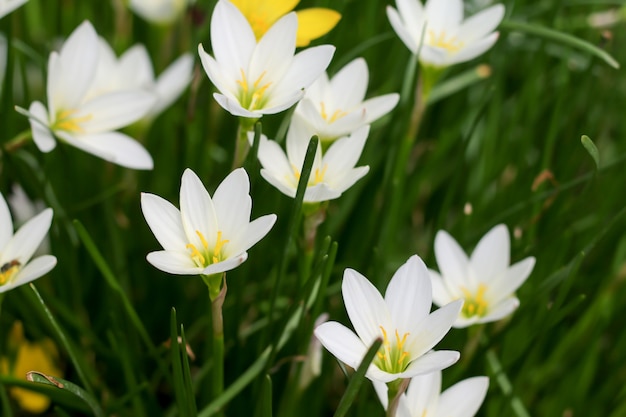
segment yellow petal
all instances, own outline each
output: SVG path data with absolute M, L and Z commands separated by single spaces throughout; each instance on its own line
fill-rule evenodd
M 309 44 L 311 40 L 318 38 L 324 35 L 334 28 L 341 18 L 341 14 L 334 10 L 322 8 L 311 8 L 297 12 L 298 22 L 298 27 L 296 43 L 297 46 L 305 46 Z
M 261 38 L 266 31 L 281 17 L 294 9 L 300 0 L 232 0 L 232 3 L 239 9 L 249 22 L 255 34 L 257 40 Z

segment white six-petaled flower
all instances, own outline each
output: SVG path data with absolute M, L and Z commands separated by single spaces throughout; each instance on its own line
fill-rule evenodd
M 10 212 L 4 197 L 0 193 L 0 294 L 32 281 L 47 273 L 56 265 L 57 259 L 51 255 L 43 255 L 31 260 L 31 258 L 47 234 L 51 224 L 53 213 L 52 209 L 48 208 L 28 221 L 13 234 L 13 224 Z
M 339 139 L 333 143 L 327 151 L 322 155 L 322 146 L 319 142 L 316 152 L 304 197 L 304 202 L 313 203 L 336 199 L 369 171 L 369 166 L 355 167 L 364 147 L 369 131 L 369 124 L 360 128 L 350 135 Z M 259 146 L 258 157 L 263 167 L 261 171 L 262 177 L 284 194 L 290 197 L 295 197 L 309 141 L 313 133 L 310 126 L 300 119 L 298 115 L 294 115 L 287 135 L 286 146 L 287 150 L 286 154 L 277 143 L 262 136 Z
M 505 8 L 500 4 L 493 5 L 463 21 L 463 0 L 427 0 L 424 6 L 420 0 L 396 0 L 397 10 L 387 5 L 387 15 L 393 28 L 402 41 L 413 54 L 419 53 L 419 58 L 422 63 L 438 67 L 445 67 L 470 60 L 482 54 L 492 47 L 498 37 L 498 32 L 494 32 L 504 16 Z
M 519 306 L 519 301 L 514 294 L 529 276 L 535 264 L 535 257 L 528 257 L 510 267 L 510 239 L 507 227 L 501 224 L 494 227 L 480 240 L 469 258 L 455 240 L 446 231 L 438 231 L 435 240 L 435 254 L 440 272 L 429 270 L 432 283 L 434 303 L 441 306 L 457 299 L 465 300 L 463 308 L 454 325 L 457 328 L 499 320 L 511 314 Z
M 354 270 L 345 269 L 342 285 L 342 294 L 348 315 L 355 329 L 356 334 L 346 327 L 336 322 L 326 322 L 315 329 L 315 335 L 328 350 L 340 360 L 353 368 L 357 368 L 369 347 L 379 337 L 384 342 L 365 376 L 374 381 L 389 382 L 443 369 L 455 363 L 459 358 L 459 353 L 455 351 L 430 351 L 450 329 L 462 306 L 462 301 L 458 300 L 430 313 L 432 303 L 431 286 L 426 267 L 418 256 L 414 255 L 395 272 L 388 286 L 384 298 L 366 278 Z
M 366 61 L 362 58 L 357 58 L 338 71 L 330 80 L 325 72 L 307 89 L 304 98 L 298 103 L 295 112 L 303 117 L 306 121 L 312 125 L 314 132 L 323 141 L 332 140 L 342 136 L 348 135 L 364 125 L 370 124 L 390 111 L 395 107 L 399 99 L 398 93 L 392 93 L 364 100 L 368 85 L 369 75 Z
M 293 12 L 286 15 L 277 21 L 263 36 L 257 43 L 253 30 L 244 16 L 233 4 L 226 0 L 219 0 L 215 8 L 211 20 L 211 43 L 215 59 L 205 51 L 201 43 L 198 48 L 203 67 L 211 81 L 220 92 L 213 95 L 219 104 L 233 115 L 249 118 L 260 118 L 264 114 L 274 114 L 285 110 L 293 105 L 303 97 L 304 92 L 327 67 L 333 55 L 335 48 L 329 45 L 325 45 L 309 48 L 294 55 L 296 42 L 297 18 Z
M 442 392 L 441 391 L 441 371 L 412 377 L 405 394 L 401 395 L 395 417 L 472 417 L 476 414 L 486 395 L 489 384 L 489 378 L 484 376 L 469 378 L 459 382 Z M 384 408 L 387 409 L 388 403 L 387 385 L 374 381 L 374 386 Z
M 242 167 L 230 173 L 217 188 L 212 198 L 196 174 L 190 169 L 185 170 L 182 177 L 180 193 L 180 210 L 164 199 L 153 194 L 141 193 L 141 207 L 147 223 L 164 250 L 149 253 L 147 259 L 153 266 L 167 273 L 185 275 L 213 275 L 233 269 L 242 263 L 247 259 L 247 250 L 255 244 L 269 232 L 276 220 L 276 214 L 262 216 L 250 222 L 252 202 L 249 192 L 250 185 L 247 173 Z
M 48 109 L 39 101 L 32 102 L 28 112 L 22 109 L 17 110 L 29 117 L 34 141 L 38 148 L 43 152 L 51 152 L 56 146 L 55 136 L 65 142 L 82 150 L 119 165 L 135 169 L 152 169 L 153 163 L 151 156 L 138 142 L 123 133 L 114 131 L 138 120 L 146 114 L 154 104 L 156 99 L 153 94 L 140 88 L 129 89 L 93 96 L 90 91 L 97 72 L 99 51 L 97 34 L 89 22 L 85 21 L 69 36 L 59 52 L 52 52 L 48 62 L 47 92 L 48 100 Z

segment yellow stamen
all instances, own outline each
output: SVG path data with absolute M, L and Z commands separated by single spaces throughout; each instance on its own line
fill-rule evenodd
M 237 80 L 236 82 L 241 86 L 245 94 L 246 93 L 248 92 L 248 85 L 246 76 L 244 70 L 241 68 L 240 67 L 241 80 Z
M 320 170 L 318 167 L 315 171 L 314 182 L 314 184 L 318 184 L 321 182 L 323 182 L 325 174 L 327 170 L 328 166 L 327 164 L 324 164 L 321 171 Z
M 52 127 L 53 130 L 62 130 L 74 133 L 84 133 L 84 129 L 79 125 L 88 121 L 92 119 L 93 116 L 90 114 L 79 117 L 74 117 L 78 110 L 62 110 L 57 113 L 56 120 Z
M 320 102 L 320 113 L 323 119 L 327 121 L 329 123 L 333 123 L 337 120 L 347 115 L 348 113 L 343 111 L 339 109 L 334 111 L 333 114 L 332 114 L 329 119 L 325 106 L 325 102 Z
M 196 233 L 200 239 L 202 244 L 204 248 L 208 250 L 208 243 L 202 233 L 196 230 Z M 220 233 L 219 231 L 218 233 Z
M 465 301 L 463 307 L 461 311 L 462 315 L 468 318 L 475 316 L 482 317 L 486 315 L 488 308 L 488 303 L 485 298 L 485 294 L 487 290 L 487 286 L 482 282 L 478 287 L 475 294 L 473 294 L 466 288 L 462 287 L 461 290 L 463 294 Z
M 395 342 L 393 345 L 390 341 L 386 329 L 382 326 L 378 326 L 380 327 L 383 339 L 383 343 L 379 351 L 375 360 L 376 365 L 382 370 L 391 373 L 399 373 L 405 370 L 408 365 L 410 360 L 410 356 L 409 352 L 403 349 L 409 334 L 408 332 L 400 336 L 399 331 L 395 328 Z
M 448 38 L 446 32 L 442 31 L 438 33 L 433 30 L 428 30 L 429 40 L 429 45 L 445 49 L 449 52 L 456 52 L 460 50 L 464 45 L 464 43 L 456 38 L 456 36 L 452 36 Z
M 259 77 L 254 81 L 251 89 L 244 70 L 240 68 L 241 79 L 236 81 L 241 87 L 241 93 L 239 97 L 240 104 L 245 108 L 249 110 L 254 110 L 260 108 L 262 105 L 264 95 L 267 90 L 272 84 L 272 82 L 268 82 L 262 85 L 262 81 L 267 72 L 263 71 Z
M 186 245 L 186 248 L 191 250 L 191 256 L 192 260 L 198 264 L 202 265 L 200 266 L 205 266 L 205 259 L 203 255 L 199 252 L 195 245 L 194 245 L 190 243 Z
M 212 256 L 213 263 L 216 263 L 220 261 L 221 256 L 221 252 L 224 245 L 230 241 L 228 240 L 222 240 L 222 232 L 218 230 L 217 236 L 217 240 L 216 245 L 213 252 L 213 258 Z
M 0 267 L 0 286 L 4 285 L 9 282 L 12 276 L 20 269 L 21 264 L 18 260 L 13 260 L 6 263 Z

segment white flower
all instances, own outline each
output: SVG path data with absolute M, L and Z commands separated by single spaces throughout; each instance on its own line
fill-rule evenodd
M 355 167 L 361 154 L 369 132 L 369 124 L 357 130 L 351 135 L 339 139 L 322 155 L 322 148 L 319 142 L 304 198 L 304 202 L 311 203 L 320 202 L 338 198 L 369 171 L 369 166 Z M 288 133 L 286 143 L 287 155 L 275 141 L 271 141 L 262 135 L 259 146 L 258 157 L 263 167 L 261 171 L 262 177 L 284 194 L 290 197 L 295 197 L 302 167 L 310 138 L 313 134 L 306 122 L 298 121 L 298 116 L 294 115 Z
M 161 25 L 169 25 L 178 19 L 186 9 L 188 0 L 130 0 L 129 5 L 130 9 L 138 15 L 149 22 Z
M 457 328 L 467 327 L 473 324 L 497 321 L 511 314 L 519 306 L 519 301 L 514 294 L 529 276 L 535 264 L 535 257 L 530 257 L 510 266 L 510 238 L 506 225 L 496 225 L 478 243 L 469 259 L 455 240 L 446 231 L 438 231 L 435 240 L 435 254 L 441 274 L 429 270 L 432 283 L 434 303 L 441 306 L 457 299 L 465 299 L 462 311 L 453 326 Z
M 7 198 L 7 202 L 15 217 L 15 227 L 18 227 L 24 224 L 29 220 L 46 209 L 44 202 L 40 200 L 32 201 L 21 186 L 15 182 L 12 187 L 12 193 Z M 36 254 L 47 254 L 50 250 L 49 239 L 45 236 L 35 253 Z
M 22 109 L 17 110 L 29 117 L 35 145 L 43 152 L 49 152 L 57 146 L 54 136 L 69 144 L 113 163 L 135 169 L 152 169 L 153 163 L 151 156 L 139 143 L 128 136 L 115 130 L 131 124 L 144 116 L 154 104 L 155 98 L 153 94 L 140 89 L 127 90 L 87 97 L 97 72 L 99 50 L 97 33 L 89 22 L 85 20 L 68 38 L 59 52 L 52 52 L 49 59 L 47 85 L 48 109 L 39 100 L 32 103 L 28 112 Z
M 149 121 L 156 117 L 176 100 L 191 81 L 193 69 L 193 58 L 191 54 L 187 53 L 183 55 L 162 72 L 160 76 L 155 80 L 151 59 L 144 45 L 138 44 L 133 46 L 118 58 L 105 40 L 100 39 L 99 46 L 100 47 L 98 69 L 93 83 L 86 95 L 87 100 L 107 93 L 131 90 L 139 88 L 152 93 L 156 99 L 153 105 L 142 119 Z
M 405 394 L 401 395 L 397 410 L 396 417 L 472 417 L 476 414 L 486 395 L 490 380 L 485 376 L 469 378 L 457 383 L 441 393 L 441 371 L 431 373 L 418 376 L 412 378 Z M 387 409 L 388 402 L 387 385 L 374 381 L 374 386 L 384 408 Z
M 293 12 L 286 15 L 276 22 L 257 43 L 254 33 L 247 20 L 233 4 L 226 0 L 220 0 L 215 7 L 211 21 L 211 42 L 215 58 L 207 54 L 200 43 L 198 50 L 204 70 L 220 92 L 213 95 L 221 106 L 235 116 L 251 118 L 260 118 L 264 114 L 278 113 L 290 107 L 303 97 L 304 91 L 327 67 L 332 57 L 335 48 L 329 44 L 306 49 L 294 56 L 296 39 L 297 17 Z
M 0 18 L 2 18 L 27 2 L 27 0 L 0 0 Z
M 13 222 L 6 201 L 0 193 L 0 294 L 34 280 L 49 272 L 56 264 L 56 257 L 49 255 L 39 256 L 31 261 L 31 258 L 48 232 L 51 224 L 53 213 L 52 209 L 48 208 L 24 224 L 17 232 L 13 235 Z
M 450 329 L 462 306 L 462 301 L 456 301 L 431 313 L 431 287 L 426 267 L 418 256 L 414 255 L 394 274 L 387 288 L 384 299 L 375 287 L 362 275 L 351 269 L 345 269 L 342 285 L 342 292 L 347 313 L 355 329 L 356 334 L 338 322 L 326 322 L 315 329 L 315 334 L 325 347 L 340 360 L 356 369 L 365 355 L 367 350 L 377 338 L 383 338 L 383 344 L 373 362 L 368 369 L 366 376 L 373 381 L 389 382 L 439 370 L 454 364 L 459 358 L 459 353 L 455 351 L 430 351 Z
M 298 104 L 295 111 L 311 124 L 315 133 L 323 140 L 331 140 L 351 133 L 360 127 L 371 123 L 393 109 L 399 100 L 399 94 L 393 93 L 364 100 L 368 84 L 368 69 L 367 64 L 363 58 L 357 58 L 344 67 L 329 80 L 328 75 L 324 73 L 306 90 L 305 97 Z
M 468 61 L 482 54 L 492 47 L 498 37 L 498 33 L 494 31 L 503 18 L 505 10 L 503 5 L 499 4 L 490 7 L 463 21 L 463 0 L 427 0 L 424 7 L 419 0 L 396 0 L 397 10 L 387 5 L 387 15 L 394 30 L 410 51 L 414 54 L 420 53 L 419 59 L 422 63 L 438 67 L 444 67 L 458 63 Z
M 249 181 L 247 173 L 242 167 L 235 170 L 225 178 L 215 191 L 212 199 L 196 174 L 190 169 L 185 170 L 182 177 L 180 193 L 180 210 L 164 199 L 153 194 L 141 193 L 141 207 L 147 223 L 164 250 L 148 253 L 147 260 L 155 267 L 167 273 L 185 275 L 211 275 L 231 270 L 247 260 L 247 250 L 255 244 L 267 234 L 275 222 L 277 216 L 273 214 L 263 216 L 250 222 L 252 203 L 249 193 Z

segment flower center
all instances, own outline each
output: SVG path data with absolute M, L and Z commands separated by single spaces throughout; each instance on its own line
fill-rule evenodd
M 202 233 L 197 230 L 195 231 L 201 242 L 202 246 L 202 251 L 197 248 L 194 244 L 188 243 L 185 247 L 191 251 L 190 257 L 199 267 L 205 267 L 219 262 L 223 260 L 222 250 L 225 244 L 230 241 L 222 239 L 222 231 L 217 231 L 217 239 L 213 250 L 209 250 L 209 245 Z
M 20 270 L 21 263 L 15 259 L 11 261 L 4 264 L 0 267 L 0 286 L 7 284 L 14 275 Z
M 77 110 L 62 110 L 57 112 L 56 119 L 52 126 L 52 130 L 61 130 L 73 133 L 84 133 L 84 130 L 81 126 L 81 124 L 88 121 L 92 119 L 92 115 L 90 114 L 82 116 L 76 116 Z
M 465 301 L 461 311 L 461 314 L 467 318 L 471 317 L 476 316 L 482 317 L 486 315 L 488 308 L 488 304 L 485 298 L 485 294 L 487 287 L 484 283 L 480 283 L 475 294 L 473 294 L 466 288 L 462 287 L 461 290 L 463 293 Z
M 320 102 L 320 111 L 322 118 L 330 124 L 334 123 L 337 120 L 347 115 L 348 113 L 343 111 L 339 109 L 335 110 L 329 117 L 326 110 L 324 102 Z
M 316 168 L 310 177 L 308 181 L 307 186 L 313 186 L 323 182 L 328 166 L 329 165 L 325 164 L 320 168 Z M 299 181 L 301 175 L 300 171 L 296 167 L 296 166 L 292 164 L 292 169 L 297 181 Z
M 429 39 L 427 43 L 431 46 L 438 47 L 446 50 L 451 53 L 458 52 L 464 45 L 463 41 L 458 40 L 456 36 L 447 36 L 446 32 L 444 31 L 437 32 L 433 30 L 428 30 Z
M 401 337 L 397 329 L 395 331 L 395 339 L 393 342 L 389 340 L 387 331 L 383 326 L 379 326 L 381 330 L 383 338 L 383 343 L 378 352 L 377 351 L 377 356 L 374 360 L 374 364 L 384 371 L 390 373 L 401 373 L 406 369 L 410 362 L 409 353 L 403 349 L 405 343 L 409 333 L 404 333 Z
M 240 93 L 238 98 L 242 107 L 248 110 L 256 110 L 262 108 L 266 101 L 266 97 L 264 95 L 267 89 L 271 86 L 272 82 L 263 83 L 263 79 L 266 75 L 266 71 L 263 71 L 259 77 L 250 85 L 244 70 L 240 68 L 241 78 L 237 82 L 240 87 Z

